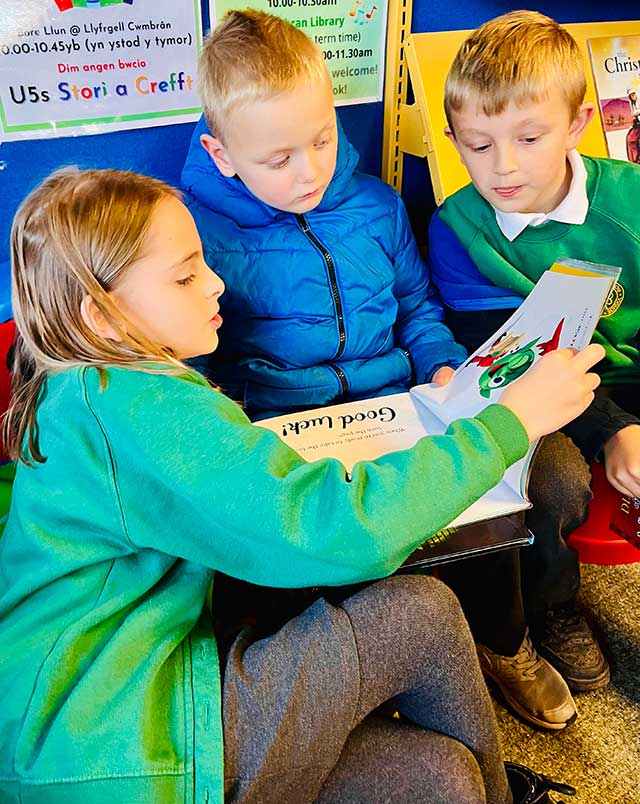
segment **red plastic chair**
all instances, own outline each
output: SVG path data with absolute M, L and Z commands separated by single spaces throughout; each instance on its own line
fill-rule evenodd
M 0 417 L 5 413 L 9 405 L 11 390 L 11 377 L 7 365 L 7 356 L 10 349 L 13 344 L 15 336 L 15 327 L 13 319 L 0 324 Z M 8 460 L 4 444 L 0 438 L 0 465 Z
M 601 464 L 593 464 L 591 468 L 592 472 L 592 481 L 591 486 L 594 498 L 589 508 L 588 520 L 570 535 L 568 543 L 577 550 L 581 562 L 602 565 L 627 564 L 640 561 L 640 550 L 614 532 L 610 527 L 613 521 L 619 516 L 623 495 L 612 487 L 607 480 L 604 468 Z
M 9 404 L 11 392 L 11 379 L 7 364 L 7 357 L 15 337 L 15 326 L 13 320 L 0 324 L 0 416 L 6 412 Z M 15 464 L 9 463 L 4 444 L 0 438 L 0 537 L 5 526 L 10 505 L 13 479 L 15 472 Z

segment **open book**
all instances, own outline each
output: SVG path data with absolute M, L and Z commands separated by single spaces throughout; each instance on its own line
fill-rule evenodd
M 426 435 L 443 434 L 454 419 L 473 416 L 489 404 L 498 402 L 504 388 L 521 376 L 545 353 L 568 346 L 580 349 L 589 343 L 602 309 L 616 281 L 621 269 L 566 259 L 557 263 L 544 273 L 527 298 L 501 328 L 458 368 L 448 385 L 444 387 L 427 384 L 415 386 L 405 393 L 352 402 L 266 419 L 256 423 L 279 434 L 282 439 L 309 461 L 332 456 L 340 460 L 348 473 L 358 461 L 374 459 L 384 454 L 409 448 Z M 419 555 L 413 554 L 410 563 L 435 563 L 470 553 L 487 551 L 529 542 L 531 536 L 515 517 L 488 533 L 476 527 L 466 533 L 463 527 L 523 511 L 530 506 L 526 493 L 529 469 L 534 449 L 534 444 L 525 457 L 510 467 L 500 482 L 450 523 L 444 531 L 430 536 Z

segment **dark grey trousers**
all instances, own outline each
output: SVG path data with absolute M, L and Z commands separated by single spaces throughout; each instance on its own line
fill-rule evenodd
M 383 804 L 388 801 L 397 804 L 509 804 L 511 800 L 499 748 L 495 718 L 477 660 L 473 641 L 455 596 L 438 580 L 423 576 L 395 576 L 374 584 L 335 606 L 321 599 L 273 635 L 256 641 L 249 630 L 242 631 L 231 647 L 224 672 L 223 701 L 226 801 L 236 804 Z M 382 716 L 374 711 L 389 700 L 402 716 L 400 720 Z
M 501 655 L 515 655 L 523 640 L 528 625 L 534 637 L 547 609 L 575 600 L 579 588 L 580 572 L 577 552 L 566 544 L 566 537 L 586 519 L 592 495 L 590 488 L 590 470 L 580 452 L 570 439 L 558 432 L 543 438 L 535 457 L 529 484 L 529 495 L 533 507 L 526 512 L 525 522 L 535 537 L 534 544 L 519 551 L 510 550 L 493 555 L 459 561 L 443 566 L 440 576 L 458 595 L 476 640 Z

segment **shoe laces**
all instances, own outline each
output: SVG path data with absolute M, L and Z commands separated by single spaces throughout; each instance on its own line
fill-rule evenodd
M 515 674 L 522 679 L 535 680 L 537 671 L 539 670 L 543 660 L 536 651 L 527 632 L 523 642 L 515 656 L 505 660 L 512 668 Z

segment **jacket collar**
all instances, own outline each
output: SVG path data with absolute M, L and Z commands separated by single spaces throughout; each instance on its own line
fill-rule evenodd
M 267 225 L 273 220 L 291 215 L 276 209 L 263 202 L 253 195 L 238 177 L 229 178 L 222 175 L 211 158 L 200 144 L 200 135 L 210 133 L 203 115 L 194 130 L 181 178 L 181 185 L 200 202 L 211 209 L 233 219 L 242 226 L 254 226 Z M 355 149 L 348 140 L 338 120 L 338 150 L 335 172 L 319 206 L 309 213 L 312 218 L 315 213 L 333 209 L 341 203 L 345 196 L 359 158 Z

